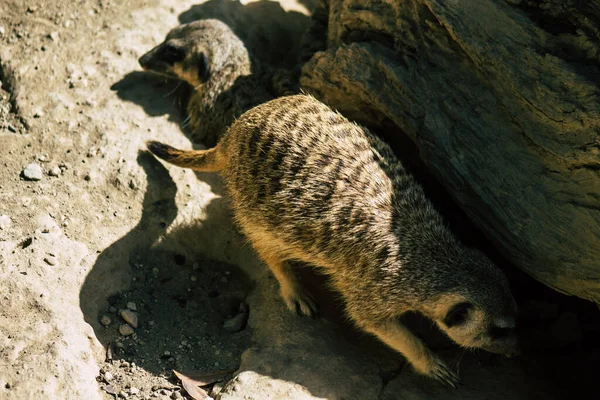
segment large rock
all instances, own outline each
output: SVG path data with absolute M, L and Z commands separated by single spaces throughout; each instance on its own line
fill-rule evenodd
M 257 283 L 257 287 L 247 300 L 250 307 L 250 317 L 248 323 L 253 331 L 253 345 L 244 353 L 238 375 L 224 387 L 220 395 L 219 400 L 237 400 L 253 398 L 268 399 L 304 399 L 308 400 L 327 399 L 376 399 L 382 388 L 382 380 L 379 374 L 384 365 L 393 365 L 393 353 L 389 351 L 381 352 L 381 347 L 372 340 L 359 340 L 347 341 L 339 327 L 324 319 L 317 320 L 299 317 L 286 309 L 279 296 L 275 281 L 264 276 Z
M 599 88 L 600 32 L 600 0 L 579 1 L 571 0 L 562 2 L 506 0 L 332 0 L 319 4 L 306 44 L 313 52 L 322 46 L 303 66 L 301 86 L 349 116 L 373 127 L 392 126 L 405 132 L 418 146 L 421 158 L 475 223 L 510 260 L 537 279 L 558 290 L 600 303 L 600 105 Z

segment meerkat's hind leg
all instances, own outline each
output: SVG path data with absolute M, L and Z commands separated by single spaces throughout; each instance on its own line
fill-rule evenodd
M 255 248 L 261 257 L 270 268 L 277 280 L 280 286 L 280 293 L 288 308 L 299 315 L 305 315 L 314 318 L 318 317 L 318 307 L 313 297 L 303 289 L 287 263 L 277 254 L 266 249 L 261 248 L 255 244 Z
M 390 320 L 382 323 L 370 325 L 367 325 L 363 328 L 368 332 L 374 335 L 389 346 L 404 355 L 407 359 L 418 372 L 422 374 L 442 382 L 456 389 L 461 382 L 457 374 L 450 369 L 441 359 L 427 348 L 424 343 L 402 324 L 394 320 Z

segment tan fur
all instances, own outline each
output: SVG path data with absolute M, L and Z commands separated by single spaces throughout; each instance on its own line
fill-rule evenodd
M 149 51 L 140 58 L 139 62 L 145 70 L 183 81 L 190 85 L 192 90 L 187 107 L 187 116 L 185 125 L 189 127 L 193 142 L 201 142 L 210 147 L 214 146 L 218 140 L 234 120 L 249 109 L 272 98 L 271 92 L 277 90 L 288 91 L 294 86 L 292 82 L 285 82 L 287 76 L 284 71 L 271 71 L 261 66 L 253 59 L 240 39 L 225 23 L 214 19 L 206 19 L 182 25 L 171 30 L 163 42 Z
M 458 382 L 458 377 L 410 331 L 398 322 L 398 317 L 408 311 L 418 311 L 429 317 L 458 344 L 506 354 L 515 352 L 514 322 L 516 307 L 504 275 L 481 252 L 464 247 L 450 232 L 419 186 L 405 170 L 387 145 L 364 128 L 352 123 L 312 97 L 301 95 L 280 98 L 261 105 L 245 113 L 233 124 L 213 151 L 185 152 L 152 141 L 148 149 L 164 160 L 201 171 L 220 171 L 227 185 L 236 219 L 258 253 L 270 268 L 280 284 L 281 295 L 289 308 L 302 314 L 315 315 L 316 303 L 301 287 L 286 261 L 299 260 L 322 268 L 345 301 L 349 317 L 358 325 L 404 355 L 419 372 L 453 385 Z

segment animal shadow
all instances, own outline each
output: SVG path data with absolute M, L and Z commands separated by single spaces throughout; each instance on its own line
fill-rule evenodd
M 287 11 L 277 2 L 265 0 L 243 4 L 237 0 L 211 0 L 194 6 L 180 15 L 179 20 L 182 24 L 202 19 L 217 19 L 227 24 L 244 43 L 249 53 L 263 65 L 275 68 L 291 68 L 296 65 L 302 35 L 310 23 L 310 17 L 297 11 Z M 310 13 L 314 7 L 313 0 L 307 0 L 302 3 Z
M 222 369 L 237 369 L 242 352 L 250 345 L 250 330 L 231 333 L 222 329 L 224 321 L 234 316 L 254 285 L 246 274 L 233 265 L 213 260 L 197 252 L 191 242 L 219 235 L 210 226 L 202 223 L 176 227 L 167 232 L 175 221 L 178 211 L 175 201 L 177 188 L 167 169 L 148 152 L 142 151 L 136 160 L 146 173 L 148 182 L 144 196 L 142 214 L 137 225 L 101 253 L 86 278 L 80 292 L 80 306 L 86 322 L 92 327 L 97 338 L 105 347 L 110 347 L 114 358 L 128 360 L 155 374 L 166 374 L 172 369 L 195 370 L 215 369 L 216 362 Z M 123 326 L 122 311 L 130 307 L 132 301 L 138 318 L 134 336 L 125 336 L 120 330 Z M 224 207 L 220 198 L 212 200 L 204 212 L 208 215 L 219 214 Z M 229 217 L 222 215 L 213 219 L 213 223 Z M 164 357 L 165 351 L 170 351 L 174 357 Z M 222 354 L 214 354 L 217 347 Z M 181 343 L 186 343 L 183 349 Z

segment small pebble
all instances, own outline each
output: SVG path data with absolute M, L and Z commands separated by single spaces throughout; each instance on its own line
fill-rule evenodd
M 182 393 L 181 395 L 180 391 L 176 391 L 171 394 L 171 399 L 178 400 L 183 398 Z
M 133 302 L 128 302 L 127 305 L 126 305 L 129 310 L 136 311 L 137 309 L 136 304 Z
M 245 328 L 248 318 L 248 313 L 240 313 L 234 317 L 225 321 L 222 327 L 227 331 L 232 333 L 241 331 Z
M 116 313 L 117 312 L 117 308 L 113 306 L 110 306 L 109 308 L 109 312 L 114 313 Z
M 9 228 L 12 222 L 11 218 L 7 215 L 0 215 L 0 230 L 4 230 Z
M 34 181 L 38 181 L 42 179 L 42 173 L 43 175 L 42 169 L 40 165 L 36 163 L 32 163 L 28 165 L 27 165 L 22 172 L 23 177 L 27 180 Z
M 52 32 L 48 35 L 50 39 L 54 41 L 58 41 L 59 37 L 59 36 L 58 32 L 54 31 L 55 32 Z
M 102 385 L 101 388 L 107 393 L 113 395 L 117 395 L 117 393 L 113 386 L 108 384 L 106 385 Z
M 224 386 L 224 383 L 222 382 L 217 382 L 212 388 L 210 392 L 210 394 L 212 397 L 216 397 L 222 390 Z
M 54 167 L 48 171 L 48 175 L 50 176 L 57 177 L 62 173 L 62 170 L 57 166 Z
M 40 118 L 44 116 L 46 114 L 41 110 L 36 110 L 33 116 L 35 118 Z
M 159 269 L 157 268 L 153 268 L 152 271 L 152 275 L 154 278 L 158 278 L 159 274 Z
M 128 336 L 133 334 L 134 333 L 134 329 L 129 325 L 127 324 L 123 324 L 119 327 L 119 331 L 122 336 Z
M 58 261 L 56 257 L 51 255 L 49 255 L 45 257 L 44 260 L 46 263 L 52 266 L 54 266 L 58 264 Z
M 89 173 L 85 175 L 84 178 L 85 181 L 89 181 L 91 180 L 91 176 Z
M 127 310 L 123 310 L 121 313 L 121 317 L 130 325 L 134 328 L 138 328 L 138 317 L 135 313 L 128 309 Z
M 5 29 L 4 27 L 0 27 L 0 36 L 4 35 L 5 33 Z
M 171 355 L 170 351 L 166 351 L 162 354 L 165 356 L 170 356 Z
M 39 155 L 37 158 L 38 161 L 43 162 L 46 160 L 46 156 L 44 155 Z
M 112 321 L 110 317 L 107 315 L 103 315 L 100 321 L 102 325 L 107 326 L 109 326 L 110 325 Z
M 119 397 L 126 398 L 130 397 L 129 396 L 125 391 L 121 390 L 119 393 Z
M 108 382 L 112 380 L 113 378 L 113 376 L 111 372 L 107 371 L 108 372 L 105 372 L 103 376 L 104 380 Z
M 131 395 L 135 395 L 139 393 L 140 391 L 139 389 L 135 387 L 131 387 L 129 390 L 129 392 Z

